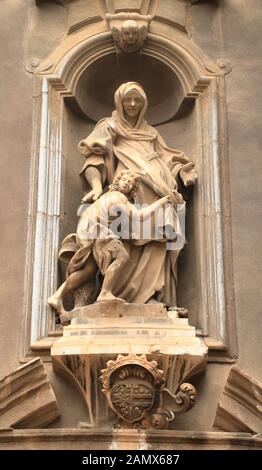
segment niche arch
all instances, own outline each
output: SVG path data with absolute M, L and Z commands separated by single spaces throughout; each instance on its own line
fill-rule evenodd
M 173 101 L 173 116 L 187 100 L 194 100 L 197 113 L 197 168 L 199 179 L 195 194 L 195 219 L 197 236 L 195 249 L 198 254 L 198 309 L 196 325 L 199 335 L 203 337 L 209 349 L 211 359 L 226 361 L 236 358 L 235 323 L 231 261 L 231 239 L 229 221 L 229 204 L 225 88 L 224 84 L 227 65 L 222 63 L 220 67 L 206 59 L 188 40 L 171 40 L 150 32 L 140 57 L 153 58 L 160 62 L 174 74 L 179 84 L 177 93 Z M 63 152 L 63 117 L 65 102 L 70 101 L 80 108 L 79 85 L 81 78 L 97 61 L 115 54 L 110 32 L 104 32 L 88 37 L 88 27 L 85 37 L 81 32 L 81 41 L 77 34 L 73 40 L 63 42 L 51 57 L 36 70 L 35 81 L 37 91 L 35 100 L 34 135 L 31 175 L 32 184 L 29 217 L 29 227 L 26 275 L 26 293 L 24 309 L 24 327 L 21 344 L 23 357 L 33 354 L 48 356 L 51 345 L 59 335 L 55 330 L 55 317 L 46 301 L 57 285 L 57 256 L 59 248 L 59 228 L 61 212 L 61 187 Z M 161 111 L 157 121 L 162 120 Z

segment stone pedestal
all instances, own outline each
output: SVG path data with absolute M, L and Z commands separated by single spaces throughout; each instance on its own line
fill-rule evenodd
M 85 398 L 89 410 L 90 426 L 115 425 L 138 427 L 165 427 L 167 422 L 174 419 L 175 414 L 186 411 L 193 406 L 195 399 L 195 388 L 189 384 L 185 384 L 192 376 L 204 370 L 206 365 L 207 349 L 201 340 L 195 336 L 195 328 L 188 325 L 188 319 L 178 318 L 176 312 L 168 312 L 162 305 L 156 304 L 147 305 L 125 304 L 104 304 L 100 303 L 74 310 L 71 315 L 72 319 L 69 326 L 64 327 L 63 337 L 54 344 L 51 351 L 54 370 L 67 376 L 78 386 Z M 124 397 L 129 404 L 130 409 L 124 418 L 121 410 L 113 404 Z M 136 406 L 137 418 L 132 414 L 133 399 L 142 400 L 143 418 L 138 419 L 140 404 Z

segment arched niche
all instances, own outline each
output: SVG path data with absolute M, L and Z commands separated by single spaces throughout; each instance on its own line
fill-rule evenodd
M 130 55 L 119 57 L 114 52 L 99 58 L 90 65 L 80 76 L 75 89 L 75 95 L 73 99 L 83 114 L 95 122 L 99 121 L 103 117 L 110 116 L 114 107 L 114 94 L 116 89 L 123 83 L 129 81 L 134 81 L 140 83 L 146 91 L 149 104 L 149 110 L 147 116 L 148 122 L 152 125 L 156 125 L 169 120 L 175 116 L 181 106 L 184 97 L 181 83 L 176 74 L 171 68 L 158 58 L 150 57 L 149 55 L 139 54 Z M 163 87 L 159 84 L 166 84 Z
M 57 257 L 65 214 L 63 203 L 66 190 L 65 184 L 67 135 L 74 133 L 67 118 L 71 112 L 78 121 L 77 129 L 83 129 L 82 137 L 90 132 L 99 115 L 108 115 L 112 102 L 112 91 L 124 77 L 141 81 L 150 95 L 150 86 L 152 95 L 151 122 L 158 125 L 164 138 L 175 117 L 178 123 L 181 117 L 189 116 L 196 136 L 191 156 L 195 161 L 200 180 L 194 190 L 194 199 L 189 208 L 191 225 L 189 237 L 189 248 L 185 250 L 185 264 L 190 266 L 186 259 L 194 256 L 194 285 L 191 291 L 192 304 L 189 308 L 194 310 L 191 320 L 209 347 L 210 359 L 231 360 L 235 355 L 235 330 L 230 257 L 231 253 L 229 219 L 229 194 L 227 169 L 226 124 L 224 82 L 224 74 L 218 66 L 209 62 L 195 50 L 189 42 L 182 44 L 154 34 L 149 34 L 144 48 L 134 60 L 138 62 L 122 64 L 123 76 L 116 76 L 115 71 L 111 71 L 111 84 L 100 97 L 95 89 L 96 77 L 106 63 L 110 70 L 117 62 L 109 31 L 68 44 L 56 51 L 54 62 L 37 71 L 36 81 L 40 92 L 36 93 L 34 150 L 32 166 L 32 184 L 27 265 L 27 284 L 24 329 L 22 340 L 23 356 L 33 351 L 47 353 L 52 343 L 59 334 L 55 329 L 55 317 L 47 303 L 47 297 L 56 290 L 58 276 Z M 154 81 L 149 81 L 146 71 L 139 70 L 139 60 L 149 69 L 155 66 L 158 76 L 167 77 L 167 89 L 154 94 Z M 189 270 L 184 270 L 181 280 L 182 290 L 187 289 L 193 277 Z M 100 108 L 97 116 L 91 112 L 95 104 L 99 103 Z

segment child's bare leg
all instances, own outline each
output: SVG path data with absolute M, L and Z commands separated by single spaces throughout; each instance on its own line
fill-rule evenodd
M 83 269 L 74 272 L 70 274 L 64 283 L 61 287 L 64 286 L 61 290 L 57 299 L 57 310 L 60 315 L 66 313 L 67 313 L 63 306 L 63 300 L 65 295 L 78 288 L 84 283 L 94 279 L 97 270 L 97 266 L 93 257 L 94 256 L 90 256 L 86 264 Z
M 58 299 L 60 296 L 64 288 L 66 281 L 64 281 L 54 294 L 49 297 L 48 300 L 48 304 L 53 308 L 56 310 L 57 310 L 57 305 Z
M 97 299 L 97 302 L 113 301 L 116 302 L 124 302 L 124 300 L 113 295 L 112 291 L 118 282 L 121 275 L 121 271 L 127 262 L 129 258 L 128 254 L 124 247 L 117 252 L 116 259 L 111 263 L 106 270 L 100 294 Z

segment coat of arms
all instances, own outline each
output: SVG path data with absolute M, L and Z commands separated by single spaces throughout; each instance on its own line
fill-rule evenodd
M 131 424 L 142 420 L 147 412 L 153 407 L 155 400 L 155 391 L 163 382 L 163 371 L 157 369 L 157 361 L 148 361 L 145 355 L 138 356 L 135 354 L 130 354 L 127 356 L 119 355 L 116 361 L 108 361 L 106 369 L 102 370 L 102 374 L 101 379 L 103 383 L 103 391 L 107 398 L 109 405 L 118 416 L 123 420 Z

